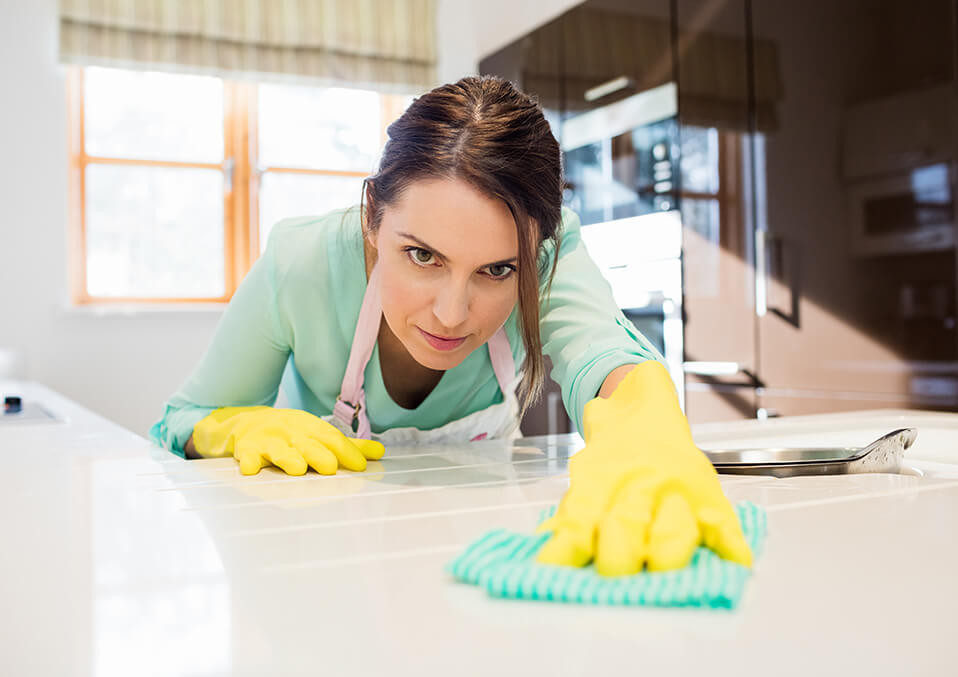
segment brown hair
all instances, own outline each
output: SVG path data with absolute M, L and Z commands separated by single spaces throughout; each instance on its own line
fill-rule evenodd
M 419 179 L 454 178 L 465 181 L 485 195 L 505 201 L 516 223 L 518 244 L 518 298 L 520 335 L 526 351 L 518 393 L 521 417 L 541 392 L 545 376 L 539 322 L 540 299 L 547 299 L 555 272 L 560 243 L 561 197 L 561 163 L 559 146 L 537 102 L 505 80 L 494 76 L 469 76 L 451 84 L 442 85 L 415 99 L 401 116 L 387 128 L 388 138 L 376 173 L 364 180 L 363 197 L 369 196 L 368 208 L 360 210 L 366 219 L 366 229 L 373 232 L 380 224 L 384 207 L 397 202 L 406 187 Z M 550 267 L 544 245 L 548 240 L 555 246 Z

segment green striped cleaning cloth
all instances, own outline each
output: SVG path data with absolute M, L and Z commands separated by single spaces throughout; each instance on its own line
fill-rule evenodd
M 641 572 L 631 576 L 604 577 L 596 573 L 593 566 L 571 567 L 537 564 L 533 558 L 552 533 L 525 535 L 498 529 L 489 532 L 471 544 L 447 566 L 447 571 L 457 580 L 484 588 L 492 597 L 594 604 L 708 607 L 715 608 L 734 608 L 742 596 L 750 570 L 721 558 L 708 548 L 699 546 L 686 568 L 664 572 Z M 750 502 L 741 502 L 734 506 L 754 556 L 758 555 L 766 534 L 766 514 L 762 508 Z M 542 515 L 543 520 L 555 511 L 554 506 Z

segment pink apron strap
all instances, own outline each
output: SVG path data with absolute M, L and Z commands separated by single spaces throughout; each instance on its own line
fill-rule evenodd
M 501 327 L 489 340 L 487 344 L 493 368 L 501 390 L 505 395 L 516 375 L 515 363 L 505 329 Z
M 374 265 L 369 278 L 361 307 L 343 380 L 340 393 L 334 406 L 333 415 L 351 429 L 354 421 L 358 420 L 359 425 L 355 436 L 368 440 L 371 431 L 366 412 L 365 392 L 363 388 L 364 372 L 375 346 L 381 321 L 381 305 L 378 266 Z

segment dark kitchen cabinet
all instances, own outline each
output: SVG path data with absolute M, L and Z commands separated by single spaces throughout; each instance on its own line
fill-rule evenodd
M 641 182 L 624 183 L 614 169 L 610 183 L 585 186 L 574 174 L 567 197 L 588 223 L 622 216 L 625 210 L 679 209 L 682 222 L 682 289 L 685 407 L 692 422 L 771 415 L 790 415 L 878 407 L 958 409 L 958 337 L 956 333 L 956 183 L 958 152 L 958 18 L 953 0 L 802 0 L 677 0 L 673 2 L 594 0 L 578 6 L 481 62 L 480 71 L 502 74 L 539 97 L 560 140 L 564 121 L 674 82 L 679 106 L 668 154 L 674 174 L 667 192 L 649 198 Z M 634 200 L 617 197 L 620 211 L 589 215 L 588 202 L 624 185 L 634 191 Z M 636 148 L 614 138 L 607 152 L 628 162 Z
M 754 193 L 759 271 L 768 280 L 757 299 L 758 371 L 765 386 L 758 403 L 770 413 L 787 414 L 889 406 L 958 409 L 958 344 L 955 332 L 955 171 L 958 146 L 955 65 L 955 4 L 949 0 L 784 1 L 752 2 L 750 17 L 752 35 L 775 46 L 783 94 L 773 107 L 755 108 L 754 144 L 757 156 Z
M 575 210 L 583 223 L 582 237 L 605 274 L 625 320 L 632 323 L 662 352 L 682 393 L 681 227 L 675 177 L 678 171 L 678 101 L 673 81 L 668 0 L 658 0 L 637 6 L 631 2 L 584 3 L 482 61 L 479 71 L 509 77 L 540 102 L 563 151 L 564 203 Z M 520 429 L 526 434 L 565 432 L 570 426 L 562 407 L 557 383 L 549 381 L 542 401 L 525 416 Z M 627 240 L 636 246 L 622 246 Z
M 686 411 L 693 421 L 723 420 L 754 417 L 758 408 L 758 340 L 755 307 L 754 227 L 751 210 L 751 137 L 753 100 L 772 107 L 780 94 L 774 46 L 759 42 L 763 76 L 756 81 L 750 75 L 751 54 L 747 26 L 746 0 L 730 0 L 719 3 L 702 0 L 679 0 L 675 3 L 676 49 L 681 148 L 681 208 L 683 227 L 683 272 L 684 278 Z
M 683 137 L 690 129 L 705 127 L 719 140 L 707 154 L 716 172 L 723 207 L 706 213 L 689 205 L 694 188 L 686 184 L 683 217 L 687 364 L 687 412 L 693 421 L 718 420 L 736 415 L 792 415 L 878 407 L 958 408 L 958 345 L 955 334 L 955 210 L 956 108 L 954 3 L 944 0 L 901 3 L 888 0 L 720 2 L 676 0 L 678 78 Z M 697 100 L 702 78 L 715 80 L 714 92 L 724 97 L 723 106 Z M 701 69 L 695 50 L 725 40 L 710 69 Z

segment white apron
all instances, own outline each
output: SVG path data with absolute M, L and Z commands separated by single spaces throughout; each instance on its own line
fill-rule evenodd
M 519 436 L 518 419 L 519 406 L 515 391 L 521 376 L 516 374 L 514 360 L 505 330 L 501 328 L 490 338 L 487 344 L 493 368 L 504 398 L 502 402 L 430 430 L 422 430 L 412 427 L 389 429 L 381 433 L 372 433 L 368 418 L 363 383 L 365 370 L 378 337 L 382 313 L 378 266 L 373 266 L 364 296 L 341 389 L 332 414 L 322 418 L 350 437 L 378 440 L 386 445 L 457 443 L 500 438 L 514 439 Z M 354 432 L 354 422 L 359 425 Z

